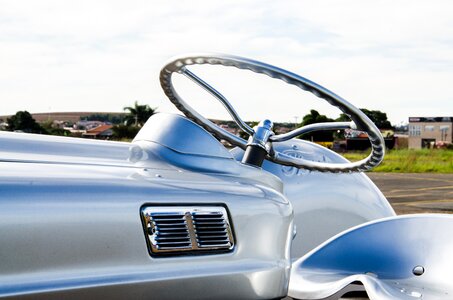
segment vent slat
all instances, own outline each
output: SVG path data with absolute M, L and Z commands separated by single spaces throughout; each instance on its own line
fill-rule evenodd
M 160 243 L 159 241 L 159 246 L 163 247 L 164 246 L 168 246 L 177 245 L 175 246 L 189 245 L 191 244 L 190 241 L 161 241 Z
M 206 226 L 225 226 L 227 225 L 223 222 L 216 222 L 212 221 L 214 222 L 206 221 L 195 221 L 194 223 L 195 225 Z
M 163 232 L 159 231 L 161 232 L 156 232 L 155 236 L 156 235 L 161 236 L 175 236 L 186 235 L 189 233 L 186 231 L 177 231 L 167 232 Z
M 171 214 L 161 215 L 151 214 L 151 217 L 154 219 L 158 219 L 162 220 L 167 219 L 183 219 L 185 218 L 185 214 Z
M 226 236 L 208 236 L 200 238 L 201 241 L 201 239 L 204 240 L 208 241 L 211 240 L 221 240 L 219 239 L 227 240 L 228 238 L 228 236 L 224 235 Z
M 178 237 L 180 236 L 175 237 L 169 236 L 171 237 L 159 237 L 161 236 L 155 238 L 156 241 L 168 241 L 172 240 L 177 241 L 190 241 L 190 237 L 188 236 Z
M 185 220 L 175 220 L 170 219 L 166 220 L 156 220 L 155 219 L 154 224 L 163 224 L 161 225 L 170 224 L 186 224 Z
M 181 249 L 191 249 L 191 244 L 189 243 L 186 243 L 182 244 L 169 244 L 171 245 L 161 244 L 157 245 L 156 248 L 160 250 L 164 250 Z
M 221 241 L 218 241 L 214 242 L 207 242 L 199 243 L 200 247 L 206 246 L 221 245 L 228 245 L 231 243 L 227 242 Z
M 157 224 L 154 226 L 162 229 L 183 228 L 181 229 L 187 228 L 187 224 Z
M 196 226 L 196 230 L 200 232 L 212 230 L 210 231 L 219 231 L 224 230 L 228 227 L 226 225 L 218 226 L 209 225 L 205 225 L 203 226 Z
M 227 231 L 225 230 L 217 232 L 208 232 L 210 231 L 203 232 L 199 232 L 198 231 L 197 236 L 203 237 L 218 236 L 223 236 L 221 235 L 227 236 Z

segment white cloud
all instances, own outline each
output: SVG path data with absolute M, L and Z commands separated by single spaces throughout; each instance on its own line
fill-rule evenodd
M 453 115 L 453 87 L 450 83 L 453 73 L 453 3 L 449 1 L 411 1 L 407 0 L 357 1 L 230 1 L 221 3 L 209 1 L 0 1 L 0 102 L 0 115 L 24 109 L 34 112 L 44 111 L 91 110 L 120 111 L 135 100 L 159 107 L 160 111 L 173 110 L 159 88 L 158 74 L 165 61 L 175 54 L 210 51 L 243 55 L 283 67 L 319 82 L 358 106 L 386 111 L 393 122 L 405 121 L 409 115 Z M 333 117 L 339 114 L 314 98 L 282 84 L 254 76 L 247 80 L 249 86 L 244 85 L 247 76 L 220 70 L 215 72 L 207 69 L 206 78 L 214 82 L 232 99 L 241 99 L 235 104 L 246 119 L 257 119 L 263 116 L 284 120 L 303 115 L 313 106 Z M 223 116 L 221 106 L 198 101 L 211 101 L 189 85 L 183 84 L 188 97 L 213 117 Z

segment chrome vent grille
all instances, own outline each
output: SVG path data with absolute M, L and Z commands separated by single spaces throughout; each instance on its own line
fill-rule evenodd
M 202 206 L 198 207 L 153 206 L 142 207 L 142 216 L 147 236 L 147 240 L 151 255 L 166 254 L 177 254 L 186 252 L 199 253 L 225 252 L 233 249 L 234 243 L 232 232 L 227 212 L 225 208 L 220 206 L 206 207 Z
M 197 243 L 198 247 L 202 248 L 223 247 L 227 247 L 231 246 L 231 243 L 227 226 L 227 223 L 222 213 L 218 212 L 213 213 L 193 213 L 192 217 L 197 239 Z
M 163 250 L 182 249 L 191 249 L 191 241 L 188 228 L 185 214 L 165 213 L 151 213 L 151 217 L 152 223 L 148 231 L 150 231 L 156 250 L 165 251 Z

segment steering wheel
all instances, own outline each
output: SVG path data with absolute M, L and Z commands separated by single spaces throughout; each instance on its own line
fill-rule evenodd
M 374 124 L 362 111 L 331 91 L 303 77 L 280 68 L 257 61 L 241 57 L 228 55 L 201 54 L 174 58 L 161 69 L 160 76 L 160 83 L 165 93 L 172 103 L 190 119 L 218 138 L 223 139 L 234 145 L 246 150 L 249 145 L 258 143 L 266 152 L 265 156 L 269 160 L 283 165 L 325 172 L 341 172 L 366 171 L 376 166 L 383 160 L 385 147 L 383 138 L 379 130 Z M 284 134 L 276 135 L 272 132 L 272 122 L 267 120 L 259 124 L 263 125 L 255 131 L 242 120 L 225 97 L 212 87 L 187 69 L 187 65 L 204 64 L 230 66 L 268 75 L 273 78 L 279 79 L 312 93 L 318 97 L 337 107 L 344 113 L 350 117 L 353 122 L 340 122 L 318 123 L 305 126 Z M 368 157 L 356 162 L 338 163 L 317 162 L 295 157 L 276 151 L 272 147 L 272 143 L 282 142 L 303 134 L 317 130 L 332 130 L 351 128 L 366 132 L 371 144 L 371 152 Z M 177 93 L 172 82 L 172 75 L 176 72 L 182 74 L 198 84 L 222 103 L 239 127 L 250 136 L 249 142 L 219 127 L 200 114 L 184 101 Z

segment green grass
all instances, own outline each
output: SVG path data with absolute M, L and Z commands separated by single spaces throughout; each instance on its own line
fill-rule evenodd
M 441 149 L 431 149 L 411 150 L 406 149 L 402 150 L 391 150 L 387 152 L 382 163 L 377 167 L 372 170 L 375 172 L 387 172 L 410 173 L 453 173 L 453 150 Z M 370 153 L 366 152 L 349 152 L 342 155 L 352 161 L 356 161 L 365 157 Z

